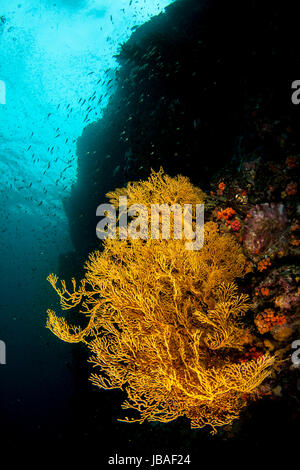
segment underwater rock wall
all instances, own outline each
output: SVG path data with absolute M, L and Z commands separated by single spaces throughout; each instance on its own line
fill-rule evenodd
M 167 8 L 167 13 L 138 28 L 127 43 L 120 50 L 116 89 L 101 120 L 88 126 L 78 141 L 78 180 L 65 204 L 76 254 L 69 254 L 60 265 L 67 277 L 67 270 L 79 277 L 82 263 L 99 243 L 95 234 L 97 206 L 106 200 L 105 192 L 125 185 L 128 180 L 147 179 L 151 167 L 156 171 L 161 165 L 170 176 L 179 173 L 189 176 L 192 182 L 209 193 L 206 203 L 206 216 L 217 223 L 221 232 L 231 233 L 247 252 L 247 230 L 250 225 L 254 237 L 251 241 L 244 279 L 238 285 L 251 296 L 253 307 L 246 319 L 249 332 L 245 337 L 246 352 L 240 360 L 243 365 L 269 351 L 281 358 L 287 358 L 293 338 L 298 338 L 299 318 L 298 270 L 294 264 L 299 241 L 296 237 L 299 227 L 295 220 L 297 207 L 297 187 L 294 175 L 298 166 L 300 111 L 291 103 L 291 83 L 297 76 L 298 51 L 294 48 L 297 25 L 293 14 L 276 3 L 253 1 L 236 2 L 212 1 L 208 4 L 193 0 L 182 0 Z M 271 378 L 260 391 L 262 402 L 249 409 L 237 427 L 229 430 L 228 436 L 237 438 L 232 446 L 226 436 L 226 444 L 237 455 L 248 455 L 260 442 L 264 450 L 293 445 L 297 420 L 299 382 L 292 363 L 287 361 L 287 366 Z M 110 424 L 112 413 L 108 409 L 117 406 L 101 396 L 101 408 L 98 396 L 85 386 L 88 372 L 82 365 L 82 352 L 74 353 L 74 365 L 77 359 L 79 402 L 84 402 L 85 406 L 76 416 L 76 424 L 83 436 L 81 423 L 90 422 L 89 435 L 95 437 L 99 426 L 95 414 L 96 408 L 99 422 L 105 417 Z M 161 446 L 161 428 L 151 428 L 152 442 L 146 428 L 133 428 L 132 435 L 155 447 L 155 438 Z M 175 434 L 180 446 L 193 439 L 180 425 Z M 107 439 L 120 433 L 121 427 L 111 427 L 106 428 Z M 172 431 L 171 427 L 163 431 L 165 441 L 169 441 Z M 201 436 L 198 432 L 193 445 L 198 449 Z M 240 444 L 246 442 L 248 453 L 244 453 Z M 205 439 L 205 448 L 211 450 L 209 441 Z M 285 244 L 281 244 L 283 230 Z
M 297 60 L 297 50 L 291 47 L 297 29 L 291 24 L 292 18 L 281 6 L 272 3 L 272 9 L 258 1 L 230 2 L 217 1 L 181 0 L 166 8 L 166 13 L 159 15 L 135 30 L 130 39 L 120 47 L 116 90 L 110 100 L 101 120 L 87 126 L 78 141 L 78 179 L 72 189 L 70 199 L 65 201 L 65 208 L 69 221 L 72 240 L 78 256 L 83 260 L 98 243 L 95 233 L 96 219 L 96 207 L 104 201 L 106 192 L 129 181 L 148 177 L 151 168 L 158 170 L 161 165 L 171 176 L 180 173 L 190 177 L 193 183 L 205 189 L 213 175 L 230 161 L 237 167 L 244 149 L 257 148 L 257 142 L 253 142 L 253 130 L 250 124 L 254 110 L 270 117 L 281 118 L 288 115 L 295 120 L 295 111 L 290 102 L 290 77 Z M 261 150 L 261 158 L 280 158 L 282 148 L 266 134 Z

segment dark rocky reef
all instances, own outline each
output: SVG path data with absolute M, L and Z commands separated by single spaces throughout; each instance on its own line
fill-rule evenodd
M 65 209 L 69 219 L 71 236 L 76 250 L 76 258 L 80 266 L 89 252 L 99 246 L 95 233 L 96 222 L 96 207 L 105 201 L 105 193 L 132 180 L 146 178 L 151 168 L 157 169 L 161 166 L 171 175 L 179 173 L 189 176 L 193 182 L 205 189 L 214 173 L 230 161 L 236 165 L 241 153 L 241 146 L 249 152 L 258 145 L 253 140 L 253 120 L 277 119 L 286 126 L 289 120 L 299 120 L 297 107 L 291 104 L 291 82 L 297 78 L 296 71 L 299 59 L 295 38 L 297 29 L 296 18 L 286 5 L 279 2 L 258 1 L 182 0 L 169 6 L 164 14 L 159 15 L 137 29 L 126 43 L 121 45 L 118 57 L 120 67 L 117 73 L 115 90 L 101 120 L 87 126 L 78 141 L 78 180 L 72 189 L 70 198 L 65 201 Z M 261 157 L 274 159 L 283 153 L 275 137 L 265 135 L 261 147 Z
M 300 153 L 300 108 L 291 103 L 291 82 L 298 78 L 300 57 L 297 47 L 298 18 L 293 3 L 262 0 L 181 0 L 168 7 L 165 14 L 158 16 L 136 30 L 125 44 L 121 45 L 118 59 L 120 66 L 116 78 L 115 89 L 101 120 L 87 126 L 78 141 L 78 179 L 65 203 L 75 253 L 66 254 L 61 260 L 61 273 L 64 278 L 80 277 L 84 261 L 90 252 L 100 246 L 95 231 L 97 222 L 96 207 L 106 201 L 105 194 L 110 190 L 125 185 L 128 181 L 147 178 L 151 167 L 156 170 L 161 166 L 171 175 L 180 173 L 190 177 L 192 182 L 205 190 L 209 190 L 211 181 L 220 182 L 220 175 L 230 176 L 247 161 L 279 161 L 289 154 Z M 72 423 L 74 440 L 90 447 L 92 442 L 99 446 L 99 435 L 103 436 L 102 447 L 112 452 L 144 452 L 163 453 L 172 448 L 175 453 L 186 453 L 187 448 L 196 455 L 205 448 L 209 455 L 219 449 L 223 459 L 224 452 L 244 457 L 254 450 L 274 449 L 285 444 L 287 449 L 296 445 L 295 425 L 291 424 L 291 415 L 297 411 L 292 402 L 283 400 L 282 404 L 264 401 L 251 412 L 251 419 L 242 420 L 239 425 L 239 437 L 231 441 L 222 434 L 213 440 L 203 431 L 189 431 L 184 420 L 165 426 L 155 423 L 142 426 L 111 422 L 111 416 L 117 416 L 115 395 L 96 392 L 88 382 L 91 367 L 84 365 L 83 352 L 76 347 L 73 366 L 76 370 L 76 394 L 73 405 L 77 412 Z M 257 177 L 256 192 L 263 193 L 266 189 L 267 177 L 261 164 Z M 281 192 L 275 188 L 273 202 L 277 202 Z

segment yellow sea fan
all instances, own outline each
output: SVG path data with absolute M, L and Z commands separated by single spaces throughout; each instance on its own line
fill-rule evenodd
M 127 196 L 128 200 L 128 205 L 138 204 L 142 204 L 149 207 L 153 204 L 179 204 L 183 206 L 185 204 L 199 204 L 204 202 L 206 197 L 203 191 L 192 184 L 188 178 L 181 175 L 172 178 L 164 173 L 164 171 L 161 167 L 157 173 L 153 169 L 147 181 L 141 181 L 129 182 L 126 188 L 118 188 L 111 192 L 107 193 L 110 203 L 114 205 L 118 209 L 120 196 Z
M 245 404 L 245 394 L 250 397 L 269 373 L 273 359 L 268 356 L 245 363 L 237 362 L 245 333 L 240 319 L 249 306 L 248 297 L 238 292 L 234 279 L 242 275 L 245 259 L 240 247 L 232 236 L 219 233 L 217 225 L 211 222 L 205 224 L 204 247 L 198 251 L 185 250 L 185 240 L 130 240 L 106 239 L 103 244 L 103 251 L 91 254 L 86 265 L 86 276 L 77 289 L 73 280 L 73 292 L 68 291 L 64 282 L 57 288 L 58 277 L 51 275 L 48 279 L 60 297 L 62 308 L 82 305 L 82 311 L 88 318 L 88 325 L 82 329 L 68 326 L 64 319 L 60 319 L 50 310 L 47 325 L 63 341 L 86 343 L 91 352 L 90 361 L 96 369 L 90 380 L 97 386 L 104 389 L 121 388 L 127 392 L 127 399 L 123 405 L 124 409 L 136 410 L 140 416 L 134 419 L 167 422 L 181 416 L 189 417 L 192 427 L 202 427 L 209 424 L 215 432 L 216 427 L 230 423 L 239 416 L 240 411 Z M 131 183 L 127 188 L 110 193 L 111 201 L 116 204 L 119 194 L 129 194 L 130 203 L 177 202 L 181 204 L 203 201 L 202 192 L 183 177 L 170 178 L 161 171 L 152 174 L 146 182 Z
M 50 308 L 47 311 L 48 316 L 46 326 L 48 328 L 57 336 L 62 340 L 66 342 L 73 343 L 81 342 L 84 336 L 84 332 L 79 327 L 68 325 L 64 318 L 59 318 Z

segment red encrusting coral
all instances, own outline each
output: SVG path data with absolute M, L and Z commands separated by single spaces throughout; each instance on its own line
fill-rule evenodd
M 261 272 L 265 270 L 270 266 L 271 266 L 271 263 L 269 258 L 265 258 L 267 259 L 264 259 L 258 262 L 257 269 Z
M 239 231 L 241 227 L 241 222 L 239 220 L 235 220 L 231 222 L 231 229 L 234 231 Z
M 282 325 L 286 323 L 287 319 L 285 315 L 276 315 L 275 310 L 271 309 L 265 309 L 264 312 L 257 315 L 254 321 L 256 325 L 259 332 L 259 333 L 263 334 L 272 330 L 274 326 L 278 325 Z
M 218 220 L 222 219 L 225 219 L 227 222 L 234 214 L 235 216 L 236 212 L 232 207 L 227 207 L 226 209 L 220 211 L 219 210 L 217 214 L 217 218 Z

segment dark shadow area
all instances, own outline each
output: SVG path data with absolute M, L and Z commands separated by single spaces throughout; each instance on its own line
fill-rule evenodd
M 100 247 L 95 230 L 98 221 L 96 207 L 107 200 L 104 194 L 131 181 L 148 178 L 151 167 L 157 171 L 161 165 L 169 175 L 183 174 L 204 190 L 209 190 L 211 180 L 224 167 L 238 167 L 245 156 L 256 152 L 264 160 L 279 160 L 283 154 L 282 146 L 276 135 L 291 125 L 295 131 L 290 141 L 291 151 L 299 150 L 300 110 L 291 103 L 291 84 L 299 72 L 300 54 L 298 46 L 299 19 L 292 2 L 242 0 L 181 0 L 168 7 L 165 15 L 160 15 L 137 29 L 120 49 L 116 86 L 102 119 L 87 126 L 77 142 L 78 179 L 71 192 L 71 197 L 64 202 L 75 251 L 60 258 L 60 276 L 67 279 L 82 276 L 84 262 L 91 251 Z M 64 366 L 74 380 L 74 393 L 66 408 L 55 407 L 57 397 L 53 396 L 49 418 L 41 426 L 34 412 L 36 403 L 30 403 L 24 417 L 18 421 L 18 410 L 9 410 L 9 415 L 1 418 L 0 444 L 2 448 L 12 444 L 23 460 L 24 452 L 31 451 L 34 459 L 37 447 L 53 456 L 64 450 L 60 462 L 68 456 L 70 462 L 83 457 L 85 465 L 93 463 L 100 468 L 108 468 L 107 458 L 115 454 L 145 456 L 156 454 L 190 454 L 192 463 L 188 468 L 200 468 L 209 459 L 209 465 L 219 464 L 233 458 L 243 467 L 260 453 L 270 462 L 270 455 L 285 448 L 291 456 L 299 444 L 299 411 L 291 396 L 290 401 L 265 399 L 244 412 L 238 435 L 231 438 L 223 431 L 212 437 L 207 430 L 190 430 L 188 421 L 183 418 L 168 424 L 151 423 L 127 424 L 116 420 L 123 415 L 120 404 L 126 395 L 120 391 L 99 391 L 90 384 L 91 365 L 87 363 L 88 353 L 82 346 L 75 344 L 72 348 L 73 362 Z M 279 132 L 258 134 L 256 128 L 269 120 L 276 123 Z M 48 406 L 42 397 L 36 397 L 43 407 Z M 51 338 L 52 347 L 59 340 Z

